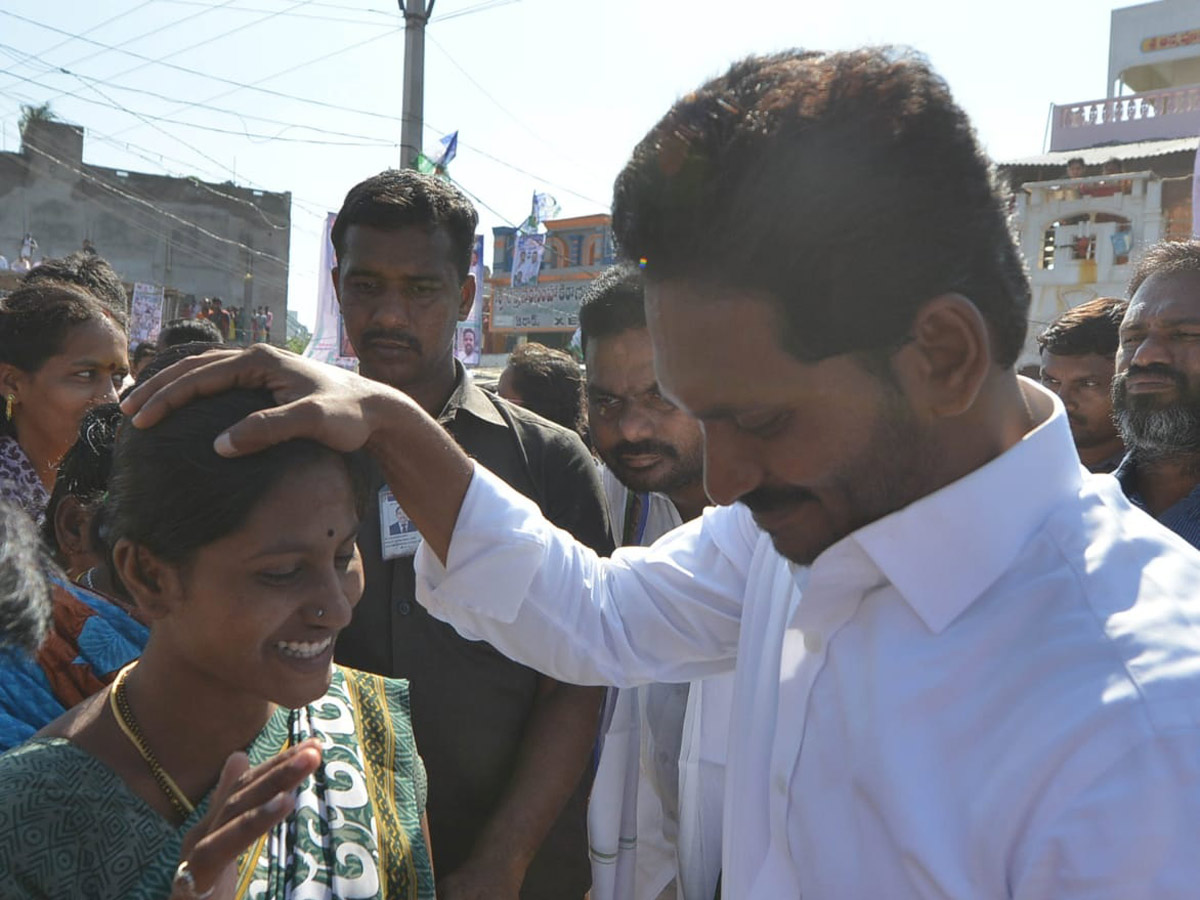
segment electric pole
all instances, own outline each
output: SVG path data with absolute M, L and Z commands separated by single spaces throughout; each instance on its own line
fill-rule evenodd
M 415 168 L 418 155 L 422 152 L 425 27 L 432 13 L 435 0 L 397 0 L 405 20 L 405 47 L 401 147 L 400 164 L 402 168 Z

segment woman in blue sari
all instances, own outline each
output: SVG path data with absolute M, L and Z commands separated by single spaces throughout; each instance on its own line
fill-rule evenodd
M 355 543 L 362 498 L 354 461 L 314 443 L 296 440 L 252 457 L 225 460 L 212 450 L 214 438 L 245 415 L 272 405 L 269 394 L 233 391 L 193 403 L 150 429 L 121 428 L 104 520 L 115 571 L 151 631 L 142 659 L 121 671 L 113 685 L 85 701 L 0 760 L 0 896 L 126 898 L 349 898 L 434 898 L 429 852 L 423 829 L 424 771 L 412 741 L 406 684 L 333 666 L 333 643 L 362 593 L 362 573 Z

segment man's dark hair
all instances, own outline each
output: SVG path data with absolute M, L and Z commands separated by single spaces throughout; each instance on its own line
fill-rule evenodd
M 223 344 L 224 340 L 217 326 L 207 319 L 179 319 L 171 322 L 160 330 L 158 342 L 158 347 L 160 351 L 173 346 L 190 343 Z
M 603 271 L 589 286 L 581 302 L 579 317 L 581 351 L 585 354 L 589 340 L 613 336 L 631 329 L 645 329 L 646 323 L 642 275 L 636 264 L 626 262 L 612 266 Z
M 0 498 L 0 652 L 12 648 L 32 655 L 43 641 L 50 627 L 52 607 L 51 576 L 58 573 L 47 557 L 39 541 L 36 526 L 33 521 L 21 508 Z
M 1200 240 L 1188 241 L 1162 241 L 1151 246 L 1141 255 L 1127 289 L 1127 296 L 1131 299 L 1139 288 L 1151 275 L 1162 274 L 1173 274 L 1179 272 L 1200 272 Z
M 966 116 L 924 59 L 908 51 L 879 48 L 833 53 L 791 51 L 737 62 L 727 73 L 680 100 L 639 144 L 615 184 L 613 219 L 620 250 L 627 259 L 642 260 L 648 283 L 677 279 L 769 295 L 778 305 L 782 347 L 808 363 L 852 351 L 889 351 L 904 342 L 918 307 L 940 294 L 954 291 L 970 299 L 988 323 L 995 362 L 1006 367 L 1015 362 L 1024 342 L 1030 297 L 1028 284 L 984 155 Z
M 506 366 L 512 375 L 513 388 L 522 399 L 524 407 L 583 436 L 586 430 L 583 379 L 579 364 L 567 353 L 533 342 L 528 342 L 514 349 Z
M 157 351 L 156 344 L 149 342 L 140 342 L 135 348 L 132 355 L 131 364 L 136 366 L 154 356 Z
M 1067 164 L 1068 167 L 1073 164 L 1077 163 L 1082 166 L 1086 166 L 1085 160 L 1081 157 L 1075 157 L 1068 159 Z
M 445 179 L 408 170 L 393 170 L 385 171 L 355 185 L 348 193 L 332 227 L 331 238 L 338 261 L 344 256 L 346 229 L 355 224 L 391 230 L 409 226 L 418 226 L 432 231 L 439 227 L 445 228 L 450 240 L 452 257 L 461 285 L 469 273 L 471 254 L 478 218 L 475 208 L 464 194 Z
M 1119 344 L 1119 328 L 1128 305 L 1126 300 L 1104 297 L 1094 299 L 1074 307 L 1061 315 L 1036 337 L 1039 351 L 1062 356 L 1080 356 L 1092 354 L 1114 358 Z
M 107 261 L 94 253 L 76 252 L 64 257 L 45 260 L 24 276 L 23 284 L 35 284 L 49 281 L 69 283 L 83 288 L 98 298 L 110 312 L 123 331 L 128 331 L 128 297 L 119 276 Z

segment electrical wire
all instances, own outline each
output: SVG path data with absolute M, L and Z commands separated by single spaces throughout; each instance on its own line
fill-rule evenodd
M 317 15 L 295 12 L 297 13 L 281 13 L 291 18 L 375 27 L 385 27 L 394 25 L 394 22 L 385 22 L 379 19 L 371 20 L 353 19 L 333 16 Z M 161 0 L 161 2 L 189 6 L 209 6 L 201 0 Z M 237 6 L 231 8 L 227 11 L 243 13 L 258 13 L 270 11 L 259 8 Z
M 401 121 L 400 117 L 326 102 L 240 82 L 181 66 L 161 60 L 154 60 L 129 50 L 119 49 L 121 53 L 169 68 L 230 85 L 239 89 L 250 89 L 264 94 L 341 112 L 355 114 L 396 123 Z M 603 208 L 608 204 L 595 199 L 566 186 L 551 181 L 493 155 L 460 138 L 459 146 L 471 150 L 498 164 L 541 183 Z M 47 30 L 66 35 L 71 33 L 0 8 L 0 14 Z M 489 0 L 468 9 L 478 11 L 485 6 L 489 7 L 514 2 L 518 0 Z M 440 136 L 445 136 L 448 132 L 430 125 L 426 121 L 425 126 Z M 87 38 L 80 38 L 86 42 L 101 46 L 109 46 Z
M 173 50 L 169 55 L 178 56 L 260 24 L 276 17 L 283 12 L 274 12 L 215 35 L 211 36 L 187 46 Z M 224 2 L 210 8 L 196 13 L 172 24 L 152 31 L 126 42 L 126 44 L 176 25 L 230 5 L 236 0 L 224 0 Z M 149 60 L 115 74 L 111 78 L 119 78 L 141 70 L 152 64 L 163 62 L 164 58 Z M 313 0 L 296 0 L 287 10 L 294 10 L 306 5 Z M 115 49 L 124 52 L 119 44 Z M 78 61 L 68 65 L 76 65 Z M 50 102 L 58 98 L 54 96 Z
M 155 0 L 145 0 L 121 13 L 116 14 L 91 27 L 77 35 L 73 35 L 42 51 L 42 55 L 51 53 L 77 39 L 94 32 L 106 26 L 151 4 Z M 0 74 L 5 74 L 11 71 L 11 67 L 0 70 Z
M 232 239 L 223 237 L 156 205 L 147 199 L 133 194 L 76 167 L 35 146 L 26 144 L 25 149 L 32 151 L 74 173 L 89 182 L 129 201 L 149 208 L 163 217 L 190 227 L 214 241 L 243 249 L 255 257 L 276 262 L 286 267 L 287 260 Z
M 146 38 L 178 26 L 199 17 L 229 6 L 237 0 L 226 0 L 215 5 L 209 4 L 203 9 L 184 18 L 172 21 L 127 39 L 116 45 L 112 49 L 119 49 Z M 67 66 L 75 66 L 110 52 L 108 49 L 101 49 L 67 63 Z M 124 71 L 121 75 L 129 73 Z
M 239 119 L 245 129 L 247 120 L 282 126 L 284 130 L 299 129 L 365 142 L 373 142 L 380 146 L 396 146 L 395 142 L 373 136 L 328 129 L 318 126 L 286 121 L 211 105 L 201 102 L 190 102 L 190 107 L 227 115 Z M 34 61 L 43 68 L 45 74 L 61 74 L 68 75 L 89 85 L 98 84 L 114 90 L 146 96 L 174 104 L 188 102 L 155 91 L 118 84 L 107 80 L 84 75 L 66 68 L 58 67 L 4 44 L 0 44 L 0 51 L 15 59 L 14 54 L 22 54 L 24 62 Z M 46 90 L 58 90 L 31 77 L 13 75 L 18 81 L 31 84 Z M 70 91 L 61 96 L 83 99 L 81 91 Z M 195 127 L 202 127 L 197 124 L 166 120 Z M 148 118 L 156 118 L 146 112 Z

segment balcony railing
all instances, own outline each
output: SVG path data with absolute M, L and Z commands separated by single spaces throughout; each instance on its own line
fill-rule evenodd
M 1200 84 L 1127 96 L 1054 106 L 1052 115 L 1051 138 L 1051 151 L 1069 151 L 1106 144 L 1189 137 L 1200 135 Z

